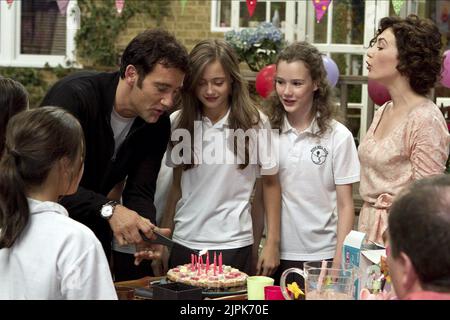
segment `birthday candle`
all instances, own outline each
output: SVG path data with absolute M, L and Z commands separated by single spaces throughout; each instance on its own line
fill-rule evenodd
M 222 252 L 220 252 L 219 257 L 219 274 L 223 273 L 222 266 Z
M 203 259 L 201 255 L 200 258 L 200 269 L 203 269 L 204 265 L 203 267 Z
M 214 252 L 213 265 L 214 276 L 216 276 L 216 268 L 217 264 L 216 259 L 216 252 Z
M 198 263 L 197 259 L 197 255 L 194 255 L 194 270 L 196 270 Z
M 209 258 L 209 252 L 207 252 L 206 261 L 206 273 L 208 272 L 210 263 Z
M 195 270 L 194 269 L 194 254 L 191 254 L 191 271 Z

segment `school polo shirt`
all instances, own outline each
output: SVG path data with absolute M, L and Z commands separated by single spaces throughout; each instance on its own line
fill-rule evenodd
M 321 138 L 316 134 L 319 130 L 315 118 L 311 123 L 310 127 L 300 133 L 292 127 L 285 116 L 284 124 L 279 137 L 280 141 L 280 169 L 279 173 L 282 192 L 281 236 L 281 260 L 307 261 L 333 258 L 335 252 L 337 229 L 337 208 L 336 185 L 350 184 L 359 181 L 360 167 L 356 148 L 352 134 L 345 126 L 333 119 L 330 124 L 331 128 Z
M 275 174 L 278 169 L 275 152 L 271 154 L 267 153 L 268 142 L 258 134 L 256 151 L 265 150 L 257 153 L 256 159 L 244 169 L 239 169 L 232 149 L 227 145 L 230 135 L 228 121 L 229 111 L 223 118 L 214 124 L 206 117 L 202 118 L 200 126 L 202 130 L 198 130 L 194 133 L 195 141 L 199 142 L 194 146 L 195 154 L 203 156 L 201 163 L 182 173 L 181 182 L 182 198 L 176 203 L 176 212 L 174 218 L 173 240 L 194 249 L 233 249 L 253 245 L 253 237 L 250 199 L 256 179 L 258 174 L 267 175 Z M 261 121 L 258 127 L 270 130 L 270 125 L 266 117 L 261 114 Z M 170 168 L 176 166 L 172 160 L 171 151 L 170 147 L 165 161 Z M 211 154 L 216 155 L 217 163 L 212 163 Z M 170 117 L 176 120 L 172 122 L 172 127 L 175 127 L 177 115 Z M 234 163 L 227 163 L 225 159 L 234 159 Z M 259 156 L 264 153 L 267 157 Z M 172 131 L 173 140 L 175 131 Z

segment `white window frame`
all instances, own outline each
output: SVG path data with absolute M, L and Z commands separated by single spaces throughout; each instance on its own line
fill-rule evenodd
M 374 36 L 381 18 L 389 15 L 389 9 L 390 1 L 380 0 L 365 0 L 364 27 L 364 31 L 363 44 L 341 44 L 331 43 L 332 35 L 332 29 L 327 27 L 327 39 L 326 43 L 314 43 L 314 39 L 310 39 L 315 35 L 307 33 L 311 30 L 314 30 L 315 18 L 315 14 L 313 6 L 307 1 L 298 1 L 297 16 L 297 26 L 295 34 L 297 40 L 305 40 L 311 42 L 322 52 L 328 55 L 335 53 L 345 53 L 359 55 L 363 57 L 362 75 L 367 77 L 368 71 L 364 66 L 366 65 L 366 52 L 369 45 L 370 41 Z M 369 124 L 367 123 L 369 98 L 368 94 L 367 85 L 363 83 L 361 94 L 361 103 L 348 103 L 348 108 L 352 108 L 361 109 L 360 126 L 360 140 L 366 134 Z M 333 25 L 333 14 L 327 14 L 327 22 L 329 26 Z M 332 0 L 327 11 L 331 13 L 333 9 L 333 2 Z
M 238 0 L 231 0 L 231 16 L 230 27 L 218 27 L 218 22 L 219 12 L 220 8 L 219 3 L 220 0 L 212 0 L 211 5 L 211 32 L 226 32 L 232 30 L 239 30 L 244 28 L 239 26 L 240 11 L 239 8 L 242 1 Z M 285 15 L 286 19 L 285 24 L 286 22 L 285 28 L 280 29 L 285 33 L 285 39 L 290 42 L 294 40 L 295 22 L 295 7 L 296 1 L 291 0 L 286 1 L 286 10 Z M 269 1 L 271 0 L 259 0 L 257 3 L 258 6 L 266 5 L 266 14 L 265 21 L 270 23 L 271 19 L 270 12 L 271 2 L 280 2 L 275 0 Z
M 9 9 L 6 1 L 0 1 L 0 31 L 8 30 L 11 32 L 1 32 L 0 41 L 0 66 L 23 67 L 43 67 L 47 64 L 51 67 L 56 67 L 59 65 L 65 67 L 68 61 L 77 66 L 76 62 L 75 47 L 75 36 L 76 32 L 79 27 L 79 14 L 77 17 L 77 0 L 70 0 L 67 7 L 66 20 L 67 18 L 66 29 L 66 55 L 50 55 L 20 54 L 21 18 L 21 1 L 27 0 L 17 0 L 12 3 Z

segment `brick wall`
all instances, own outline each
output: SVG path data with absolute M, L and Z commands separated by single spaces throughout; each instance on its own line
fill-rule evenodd
M 180 1 L 171 0 L 170 3 L 170 15 L 164 18 L 161 27 L 166 29 L 173 34 L 186 46 L 189 52 L 198 41 L 209 38 L 214 38 L 223 39 L 223 33 L 219 32 L 211 32 L 211 1 L 207 0 L 188 0 L 183 13 Z M 136 35 L 140 32 L 148 28 L 156 27 L 156 22 L 148 19 L 141 15 L 137 15 L 128 24 L 127 29 L 122 32 L 118 38 L 118 44 L 119 48 L 124 49 L 128 42 Z

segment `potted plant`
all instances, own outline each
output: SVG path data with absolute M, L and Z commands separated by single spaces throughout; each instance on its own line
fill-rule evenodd
M 251 70 L 257 72 L 267 65 L 274 63 L 277 55 L 284 48 L 285 44 L 282 32 L 271 23 L 267 22 L 263 22 L 256 28 L 248 28 L 237 31 L 233 30 L 225 33 L 225 39 L 235 50 L 238 55 L 241 62 L 245 61 Z

